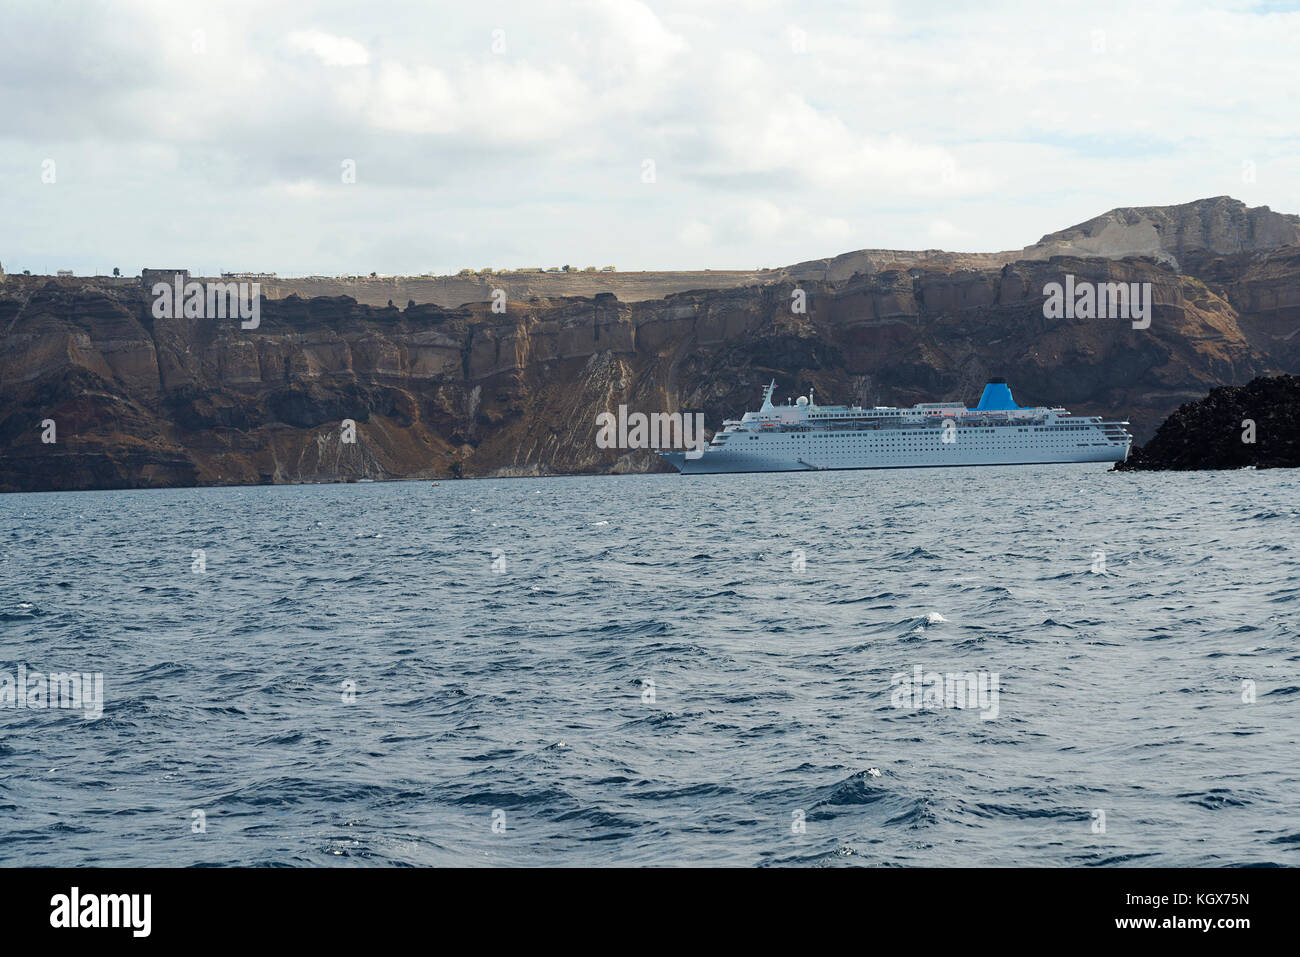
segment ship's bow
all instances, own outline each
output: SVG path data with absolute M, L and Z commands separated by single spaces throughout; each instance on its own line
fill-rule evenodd
M 686 457 L 685 451 L 658 451 L 657 454 L 675 468 L 679 472 L 683 471 Z

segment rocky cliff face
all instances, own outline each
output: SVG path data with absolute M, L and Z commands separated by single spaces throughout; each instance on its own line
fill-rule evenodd
M 1182 272 L 1152 258 L 1056 258 L 994 265 L 956 259 L 842 273 L 834 270 L 731 288 L 689 291 L 637 303 L 607 295 L 510 301 L 503 315 L 489 305 L 375 307 L 346 296 L 264 299 L 260 327 L 244 330 L 236 320 L 154 319 L 140 284 L 10 276 L 0 286 L 0 490 L 22 490 L 350 480 L 363 478 L 509 475 L 647 470 L 661 467 L 650 453 L 598 449 L 596 414 L 614 409 L 704 412 L 709 429 L 755 405 L 761 386 L 775 377 L 781 397 L 814 389 L 824 401 L 889 404 L 976 398 L 986 377 L 1006 376 L 1022 404 L 1061 404 L 1080 414 L 1126 415 L 1143 441 L 1171 411 L 1214 387 L 1296 368 L 1300 322 L 1300 247 L 1232 252 L 1187 248 Z M 1134 329 L 1126 319 L 1045 319 L 1044 287 L 1068 274 L 1080 281 L 1151 283 L 1154 304 L 1149 329 Z M 799 291 L 807 311 L 793 309 Z
M 1267 207 L 1249 208 L 1228 195 L 1175 206 L 1118 208 L 1073 227 L 1046 236 L 1023 251 L 1020 258 L 1035 259 L 1061 255 L 1110 257 L 1149 256 L 1177 268 L 1190 253 L 1236 254 L 1261 252 L 1283 246 L 1300 244 L 1300 216 L 1275 213 Z
M 1167 207 L 1118 208 L 1074 227 L 1044 236 L 1039 242 L 1019 250 L 985 253 L 920 250 L 863 249 L 773 269 L 621 272 L 543 272 L 535 269 L 500 272 L 486 275 L 355 277 L 278 277 L 261 279 L 263 295 L 273 299 L 347 296 L 363 304 L 384 307 L 390 302 L 400 307 L 410 302 L 455 307 L 464 303 L 489 301 L 498 289 L 512 301 L 615 295 L 622 303 L 656 300 L 676 293 L 794 282 L 845 282 L 855 275 L 916 268 L 994 270 L 1016 261 L 1045 261 L 1057 256 L 1117 258 L 1144 256 L 1166 263 L 1176 270 L 1188 271 L 1188 257 L 1259 253 L 1287 245 L 1300 245 L 1300 216 L 1273 213 L 1266 207 L 1250 208 L 1227 196 Z M 121 279 L 118 286 L 130 285 L 131 280 Z M 105 286 L 114 281 L 102 276 Z
M 1242 387 L 1223 387 L 1212 390 L 1204 399 L 1181 406 L 1162 424 L 1150 442 L 1132 451 L 1128 461 L 1115 466 L 1118 471 L 1300 467 L 1300 377 L 1288 375 L 1259 378 Z

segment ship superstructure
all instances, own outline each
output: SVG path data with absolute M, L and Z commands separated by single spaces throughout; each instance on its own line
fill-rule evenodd
M 995 378 L 987 383 L 977 407 L 968 409 L 962 402 L 925 403 L 908 408 L 816 405 L 813 393 L 782 405 L 772 403 L 775 381 L 765 388 L 761 407 L 737 420 L 727 420 L 707 445 L 691 451 L 659 453 L 684 474 L 1089 462 L 1114 462 L 1126 459 L 1132 442 L 1126 422 L 1074 416 L 1062 408 L 1017 406 L 1005 380 Z

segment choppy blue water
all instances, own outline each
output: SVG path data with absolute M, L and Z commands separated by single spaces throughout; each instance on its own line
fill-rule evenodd
M 0 708 L 0 864 L 238 865 L 621 864 L 1220 865 L 1300 863 L 1298 740 L 1300 733 L 1300 478 L 1294 471 L 1113 475 L 1093 465 L 686 478 L 661 476 L 16 495 L 0 496 L 0 670 L 103 672 L 103 717 L 65 710 Z M 894 675 L 922 672 L 998 674 L 997 716 L 949 707 L 896 707 Z

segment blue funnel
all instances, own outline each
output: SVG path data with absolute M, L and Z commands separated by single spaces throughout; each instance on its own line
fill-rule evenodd
M 992 411 L 1015 410 L 1021 408 L 1015 403 L 1008 385 L 1004 379 L 993 379 L 985 386 L 980 400 L 976 410 Z

